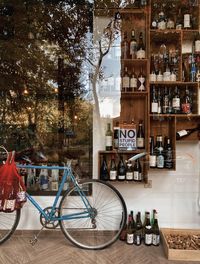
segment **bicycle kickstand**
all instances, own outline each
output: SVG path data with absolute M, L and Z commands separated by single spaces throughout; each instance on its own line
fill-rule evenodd
M 45 227 L 42 227 L 39 232 L 35 235 L 34 234 L 33 238 L 29 241 L 32 246 L 33 246 L 38 242 L 38 238 L 40 234 L 44 228 Z

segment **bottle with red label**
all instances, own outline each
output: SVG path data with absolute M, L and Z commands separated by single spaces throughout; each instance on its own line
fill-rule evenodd
M 186 86 L 185 90 L 185 94 L 182 101 L 181 107 L 182 109 L 182 113 L 187 114 L 191 114 L 192 112 L 192 98 L 189 90 L 187 86 Z

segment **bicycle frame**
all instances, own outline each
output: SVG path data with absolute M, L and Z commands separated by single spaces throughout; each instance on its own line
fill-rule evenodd
M 30 195 L 26 192 L 26 196 L 27 198 L 39 212 L 41 214 L 42 214 L 46 221 L 54 221 L 69 220 L 74 219 L 87 218 L 91 217 L 90 212 L 91 206 L 85 194 L 81 189 L 79 184 L 75 178 L 72 171 L 71 166 L 64 167 L 56 166 L 45 166 L 25 165 L 17 165 L 18 168 L 33 169 L 44 169 L 51 170 L 53 169 L 64 170 L 64 173 L 59 187 L 54 200 L 50 213 L 47 214 L 40 206 L 36 200 Z M 64 186 L 65 181 L 69 178 L 73 183 L 73 184 L 77 189 L 78 193 L 82 200 L 83 204 L 85 207 L 83 212 L 75 213 L 56 217 L 55 214 L 57 207 L 58 201 Z M 69 190 L 68 188 L 66 191 Z

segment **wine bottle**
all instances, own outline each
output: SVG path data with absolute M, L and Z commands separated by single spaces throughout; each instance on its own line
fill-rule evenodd
M 137 141 L 137 148 L 140 149 L 144 149 L 145 144 L 145 140 L 143 128 L 143 124 L 141 120 L 139 123 L 139 127 L 138 129 L 136 143 Z
M 119 126 L 119 122 L 116 122 L 116 124 L 113 129 L 113 136 L 114 140 L 113 141 L 115 150 L 116 149 L 120 148 L 119 147 L 119 133 L 120 127 Z
M 142 239 L 142 227 L 141 214 L 139 211 L 136 216 L 136 222 L 135 229 L 136 227 L 134 238 L 134 244 L 138 246 L 141 245 Z
M 106 142 L 106 148 L 105 146 L 106 151 L 111 151 L 113 148 L 113 141 L 112 143 L 113 139 L 113 133 L 111 129 L 111 124 L 109 123 L 107 123 L 107 128 L 105 136 Z
M 126 180 L 128 181 L 132 181 L 133 179 L 133 169 L 131 161 L 130 160 L 127 164 L 126 176 Z
M 120 159 L 118 165 L 118 181 L 124 181 L 126 177 L 126 168 L 124 162 L 123 157 L 121 154 Z
M 3 205 L 3 209 L 1 209 L 5 212 L 13 212 L 15 209 L 16 203 L 16 199 L 14 194 L 14 190 L 11 190 L 7 196 L 6 194 L 7 199 L 5 199 Z
M 172 103 L 173 113 L 176 114 L 180 113 L 181 106 L 180 102 L 180 98 L 179 91 L 178 87 L 176 85 L 175 90 L 172 100 Z
M 133 92 L 137 89 L 137 79 L 136 75 L 134 71 L 134 67 L 132 73 L 132 74 L 130 78 L 130 91 Z
M 195 52 L 200 52 L 200 33 L 198 33 L 197 35 L 196 33 L 195 39 L 195 43 L 194 44 L 195 48 Z
M 192 82 L 196 82 L 196 76 L 197 70 L 195 62 L 192 62 L 190 72 L 190 81 Z
M 164 92 L 163 101 L 162 110 L 163 114 L 169 113 L 168 112 L 169 104 L 169 98 L 168 89 L 165 85 Z
M 128 245 L 129 243 L 129 245 L 134 243 L 134 236 L 132 226 L 132 217 L 130 213 L 128 218 L 127 233 L 127 239 L 126 241 Z
M 180 130 L 176 132 L 176 139 L 179 140 L 183 138 L 188 136 L 196 131 L 200 131 L 200 125 L 196 126 L 198 127 L 186 129 Z
M 137 48 L 137 41 L 135 37 L 135 30 L 132 30 L 131 34 L 130 49 L 130 53 L 131 59 L 135 59 L 136 58 Z
M 150 246 L 152 243 L 152 230 L 150 220 L 150 214 L 151 213 L 147 212 L 146 217 L 146 223 L 144 229 L 144 242 L 146 246 Z
M 133 212 L 132 209 L 130 213 L 132 218 L 131 224 L 132 222 L 132 228 L 134 234 L 135 232 L 135 225 L 136 225 Z
M 158 89 L 158 97 L 157 95 L 158 99 L 158 114 L 161 114 L 162 112 L 162 106 L 161 99 L 161 95 L 160 86 Z
M 109 174 L 110 177 L 108 178 L 112 181 L 118 180 L 117 179 L 117 169 L 115 160 L 115 156 L 113 154 L 111 157 L 110 169 Z
M 122 92 L 128 92 L 129 91 L 130 83 L 130 78 L 128 73 L 128 69 L 129 68 L 125 67 L 124 72 L 124 74 L 122 78 Z
M 182 109 L 182 113 L 187 114 L 193 113 L 192 112 L 192 99 L 190 95 L 190 92 L 187 86 L 186 86 L 185 90 L 185 94 L 182 100 L 181 109 Z
M 156 146 L 156 164 L 157 168 L 163 169 L 164 167 L 164 157 L 163 148 L 162 141 L 162 137 L 163 136 L 159 135 L 157 137 L 156 143 L 157 141 Z
M 166 30 L 166 19 L 162 6 L 161 9 L 159 13 L 158 24 L 158 29 L 164 30 L 165 28 Z
M 110 180 L 109 179 L 108 167 L 107 164 L 106 157 L 104 154 L 103 157 L 102 163 L 100 169 L 100 179 L 104 181 Z
M 155 210 L 154 213 L 154 221 L 152 227 L 152 245 L 157 246 L 159 246 L 160 242 L 160 232 L 158 222 L 157 212 Z
M 154 140 L 154 136 L 150 136 L 150 150 L 149 161 L 149 165 L 151 168 L 155 168 L 156 166 L 156 156 L 155 151 Z
M 134 181 L 140 182 L 141 180 L 142 182 L 142 169 L 139 159 L 137 159 L 134 164 L 134 169 L 133 167 L 134 175 L 133 173 Z
M 178 13 L 178 14 L 176 18 L 176 29 L 182 29 L 183 25 L 182 16 L 182 12 L 180 7 Z
M 144 42 L 143 40 L 143 36 L 142 32 L 140 32 L 138 44 L 136 57 L 138 58 L 136 59 L 145 59 L 146 55 Z
M 173 167 L 173 156 L 171 142 L 170 138 L 167 137 L 166 140 L 166 145 L 164 147 L 164 158 L 165 156 L 164 163 L 164 167 L 168 169 L 174 168 Z
M 151 108 L 151 113 L 153 113 L 157 114 L 158 112 L 158 101 L 156 95 L 156 91 L 155 86 L 153 86 L 152 93 Z
M 129 43 L 127 37 L 127 32 L 124 32 L 124 36 L 123 40 L 121 44 L 122 50 L 122 59 L 128 59 L 129 57 Z

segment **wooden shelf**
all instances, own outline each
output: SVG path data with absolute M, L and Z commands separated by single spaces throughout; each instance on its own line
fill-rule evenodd
M 101 155 L 106 154 L 110 154 L 108 155 L 113 154 L 136 154 L 144 152 L 144 149 L 140 150 L 142 149 L 137 149 L 135 150 L 118 150 L 106 151 L 102 151 L 104 150 L 99 151 L 100 156 Z
M 188 118 L 199 117 L 200 119 L 200 115 L 198 114 L 149 114 L 150 117 L 173 117 L 184 118 Z
M 168 81 L 164 82 L 165 81 L 159 82 L 160 81 L 156 82 L 158 81 L 154 82 L 150 82 L 150 85 L 196 85 L 199 83 L 197 82 L 189 82 L 175 81 L 177 82 L 170 81 L 166 82 Z
M 139 92 L 135 91 L 133 92 L 123 92 L 122 91 L 121 96 L 129 96 L 127 97 L 134 96 L 147 96 L 148 94 L 148 92 L 147 91 L 141 92 L 137 91 Z

